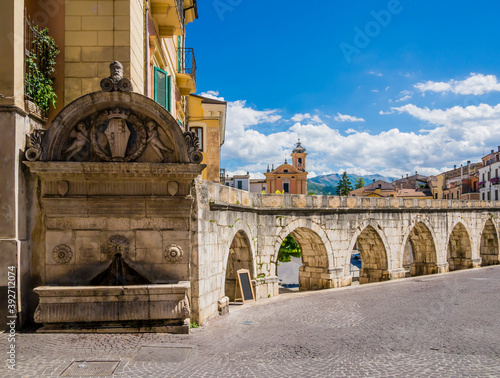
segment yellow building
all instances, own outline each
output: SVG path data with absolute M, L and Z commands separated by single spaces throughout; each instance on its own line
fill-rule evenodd
M 200 142 L 200 148 L 203 154 L 203 164 L 208 164 L 202 175 L 203 179 L 215 182 L 219 182 L 220 178 L 220 148 L 224 143 L 226 119 L 227 102 L 192 94 L 188 98 L 188 126 L 191 131 L 195 131 L 199 138 Z
M 368 197 L 396 197 L 396 190 L 393 184 L 381 180 L 375 181 L 374 179 L 372 183 L 361 188 L 355 189 L 349 192 L 349 196 Z
M 134 91 L 152 98 L 166 108 L 178 121 L 182 128 L 186 125 L 187 95 L 196 92 L 196 63 L 193 49 L 185 46 L 185 25 L 193 21 L 198 17 L 196 0 L 55 0 L 50 8 L 43 2 L 35 0 L 25 0 L 23 5 L 26 9 L 26 15 L 33 28 L 36 24 L 40 29 L 48 27 L 50 36 L 54 38 L 60 52 L 57 61 L 54 84 L 58 99 L 57 109 L 49 111 L 48 117 L 49 121 L 65 106 L 82 95 L 100 90 L 100 80 L 109 75 L 109 64 L 114 61 L 122 62 L 125 77 L 130 78 Z
M 134 91 L 153 99 L 169 111 L 183 131 L 187 131 L 189 118 L 191 125 L 201 138 L 204 160 L 208 167 L 202 177 L 218 182 L 219 149 L 224 140 L 225 116 L 225 104 L 189 95 L 196 92 L 196 63 L 193 49 L 185 45 L 186 25 L 197 18 L 197 0 L 2 0 L 0 10 L 0 129 L 2 143 L 0 173 L 2 180 L 0 187 L 0 207 L 5 212 L 0 227 L 0 258 L 2 267 L 17 266 L 18 256 L 29 253 L 29 240 L 26 210 L 28 184 L 22 161 L 27 136 L 35 129 L 45 129 L 63 107 L 83 95 L 100 90 L 100 80 L 110 75 L 110 62 L 119 61 L 123 66 L 124 77 L 130 80 Z M 48 28 L 48 35 L 54 38 L 60 54 L 55 59 L 55 71 L 45 76 L 54 79 L 53 86 L 57 99 L 56 108 L 50 107 L 47 112 L 40 104 L 39 97 L 29 95 L 31 88 L 36 87 L 30 79 L 34 70 L 27 61 L 31 53 L 35 55 L 35 62 L 42 62 L 42 54 L 34 48 L 33 41 L 43 28 Z M 4 297 L 0 296 L 0 318 L 5 320 L 7 307 Z M 26 303 L 32 293 L 20 292 L 20 303 Z M 22 286 L 30 275 L 21 274 L 18 281 Z M 25 316 L 20 308 L 20 323 L 26 322 Z M 188 107 L 194 112 L 191 119 L 188 114 Z M 0 288 L 6 286 L 5 280 L 0 280 Z
M 301 146 L 300 139 L 292 153 L 292 164 L 288 164 L 286 159 L 285 163 L 272 170 L 265 173 L 264 174 L 266 178 L 266 192 L 271 194 L 277 191 L 292 194 L 307 194 L 307 183 L 306 158 L 307 154 L 305 148 Z

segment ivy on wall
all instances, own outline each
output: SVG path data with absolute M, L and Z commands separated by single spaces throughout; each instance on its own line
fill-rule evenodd
M 26 59 L 27 67 L 25 81 L 25 92 L 27 97 L 43 111 L 46 112 L 51 105 L 55 108 L 57 97 L 53 87 L 53 80 L 52 75 L 55 71 L 56 58 L 59 53 L 58 47 L 55 43 L 54 39 L 50 36 L 48 28 L 39 30 L 38 26 L 34 26 L 34 36 L 31 48 Z

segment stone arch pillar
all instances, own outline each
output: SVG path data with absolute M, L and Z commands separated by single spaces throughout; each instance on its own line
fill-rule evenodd
M 240 269 L 246 269 L 250 271 L 250 278 L 256 277 L 253 266 L 253 260 L 250 242 L 248 236 L 244 231 L 241 230 L 236 233 L 230 246 L 227 261 L 224 286 L 225 292 L 225 296 L 229 297 L 232 302 L 235 298 L 235 291 L 237 279 L 237 271 Z
M 384 281 L 389 279 L 387 252 L 381 237 L 375 229 L 371 226 L 367 226 L 357 237 L 356 241 L 361 255 L 361 267 L 359 280 L 360 284 Z
M 299 290 L 315 290 L 338 287 L 342 286 L 342 268 L 333 268 L 332 260 L 333 256 L 330 242 L 324 230 L 313 222 L 309 222 L 301 219 L 291 223 L 280 232 L 275 247 L 275 256 L 274 260 L 277 262 L 278 254 L 281 243 L 288 235 L 291 235 L 300 247 L 301 251 L 303 265 L 299 269 Z
M 435 244 L 433 236 L 429 228 L 423 223 L 419 221 L 412 229 L 408 237 L 408 242 L 410 243 L 412 252 L 412 261 L 410 267 L 410 272 L 411 276 L 417 276 L 421 275 L 434 274 L 438 272 L 437 261 L 437 256 Z
M 448 243 L 448 256 L 449 270 L 451 271 L 465 269 L 473 268 L 472 254 L 472 250 L 470 238 L 466 228 L 462 223 L 457 223 L 450 235 Z
M 485 225 L 481 235 L 480 244 L 480 252 L 481 262 L 483 266 L 499 264 L 499 244 L 497 231 L 495 226 L 491 219 L 488 219 Z

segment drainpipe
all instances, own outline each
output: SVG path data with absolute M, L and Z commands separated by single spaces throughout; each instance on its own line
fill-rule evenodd
M 149 83 L 150 79 L 149 60 L 150 51 L 149 42 L 149 33 L 148 10 L 149 12 L 148 0 L 144 0 L 144 58 L 144 78 L 145 76 L 144 85 L 144 95 L 149 98 Z

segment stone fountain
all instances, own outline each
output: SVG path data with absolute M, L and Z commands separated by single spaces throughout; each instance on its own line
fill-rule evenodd
M 197 137 L 194 133 L 183 132 L 174 118 L 156 102 L 132 91 L 130 80 L 123 78 L 121 65 L 115 61 L 111 66 L 111 76 L 101 81 L 102 91 L 85 95 L 65 107 L 57 116 L 46 131 L 35 130 L 30 138 L 25 163 L 31 172 L 36 188 L 36 205 L 38 209 L 32 251 L 32 281 L 40 283 L 33 291 L 39 296 L 34 321 L 43 325 L 40 331 L 136 332 L 141 331 L 189 332 L 190 306 L 191 215 L 193 210 L 192 184 L 204 167 Z

